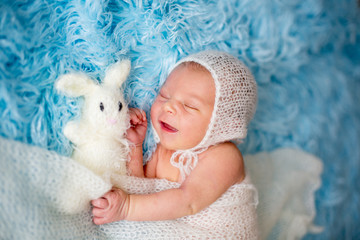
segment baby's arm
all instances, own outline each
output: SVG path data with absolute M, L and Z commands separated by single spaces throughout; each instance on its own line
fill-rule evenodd
M 128 195 L 118 188 L 106 194 L 103 198 L 92 201 L 94 207 L 93 211 L 95 224 L 101 224 L 121 220 L 144 221 L 169 220 L 197 213 L 217 200 L 230 186 L 241 181 L 245 176 L 242 157 L 236 146 L 230 143 L 224 143 L 211 148 L 202 154 L 197 166 L 178 189 L 172 189 L 152 194 L 144 195 Z
M 145 112 L 139 109 L 131 108 L 130 107 L 129 111 L 131 127 L 127 130 L 127 138 L 132 144 L 130 154 L 130 161 L 127 166 L 132 176 L 144 177 L 143 162 L 143 153 L 142 146 L 146 133 L 147 127 L 147 123 L 146 116 Z

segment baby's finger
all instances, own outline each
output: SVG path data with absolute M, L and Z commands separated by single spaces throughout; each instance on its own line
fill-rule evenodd
M 133 108 L 129 111 L 130 115 L 130 119 L 133 124 L 138 124 L 146 120 L 146 115 L 144 111 L 139 109 Z
M 146 121 L 146 115 L 145 111 L 141 110 L 142 118 L 143 121 Z
M 141 115 L 138 111 L 137 109 L 131 109 L 129 112 L 131 122 L 134 124 L 136 124 L 140 121 L 141 117 L 138 116 Z
M 139 120 L 142 121 L 146 120 L 146 116 L 144 111 L 140 109 L 136 109 L 136 114 Z
M 95 208 L 101 208 L 103 209 L 108 207 L 109 205 L 109 204 L 108 200 L 103 198 L 99 198 L 99 199 L 92 200 L 91 203 Z
M 93 213 L 94 218 L 101 218 L 105 217 L 107 212 L 103 209 L 102 208 L 98 208 L 94 207 L 92 210 L 92 215 Z
M 93 217 L 93 220 L 94 224 L 99 225 L 106 223 L 105 222 L 103 217 Z

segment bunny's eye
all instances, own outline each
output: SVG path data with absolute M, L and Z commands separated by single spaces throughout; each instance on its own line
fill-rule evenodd
M 122 109 L 123 105 L 119 100 L 118 105 L 119 108 L 118 109 L 119 113 Z
M 103 111 L 104 111 L 104 106 L 102 102 L 100 102 L 100 110 Z

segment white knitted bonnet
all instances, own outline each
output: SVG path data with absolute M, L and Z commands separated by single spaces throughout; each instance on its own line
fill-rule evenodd
M 179 150 L 174 153 L 171 158 L 171 164 L 180 169 L 182 180 L 189 174 L 196 165 L 198 160 L 198 154 L 204 151 L 210 146 L 226 141 L 244 139 L 247 134 L 247 127 L 255 112 L 257 101 L 257 86 L 253 76 L 248 68 L 238 59 L 226 53 L 217 51 L 204 51 L 185 57 L 175 64 L 170 70 L 170 72 L 183 62 L 195 62 L 206 68 L 211 74 L 214 80 L 216 89 L 215 98 L 215 102 L 213 111 L 209 126 L 205 135 L 201 142 L 193 148 L 184 150 Z M 159 143 L 159 138 L 154 130 L 155 140 Z M 175 158 L 179 155 L 179 159 Z

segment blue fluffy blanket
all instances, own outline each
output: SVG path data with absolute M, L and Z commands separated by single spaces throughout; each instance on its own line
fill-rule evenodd
M 360 235 L 360 107 L 360 9 L 356 0 L 329 0 L 325 1 L 309 0 L 231 0 L 217 1 L 173 0 L 169 1 L 155 0 L 36 0 L 32 1 L 12 0 L 2 0 L 0 6 L 0 136 L 55 151 L 63 155 L 71 155 L 72 147 L 61 131 L 65 123 L 79 114 L 81 101 L 61 97 L 54 89 L 54 82 L 58 76 L 71 70 L 87 72 L 90 76 L 100 79 L 108 65 L 124 57 L 131 59 L 133 68 L 124 90 L 130 106 L 142 108 L 148 113 L 159 86 L 165 80 L 168 70 L 180 57 L 205 49 L 217 49 L 231 53 L 245 62 L 253 72 L 259 87 L 259 100 L 258 109 L 246 140 L 240 147 L 245 154 L 271 150 L 281 147 L 296 147 L 313 154 L 324 161 L 323 185 L 316 194 L 316 215 L 315 224 L 324 227 L 324 231 L 317 235 L 307 235 L 305 239 L 357 239 Z M 153 148 L 151 141 L 146 141 L 145 149 L 149 151 Z

